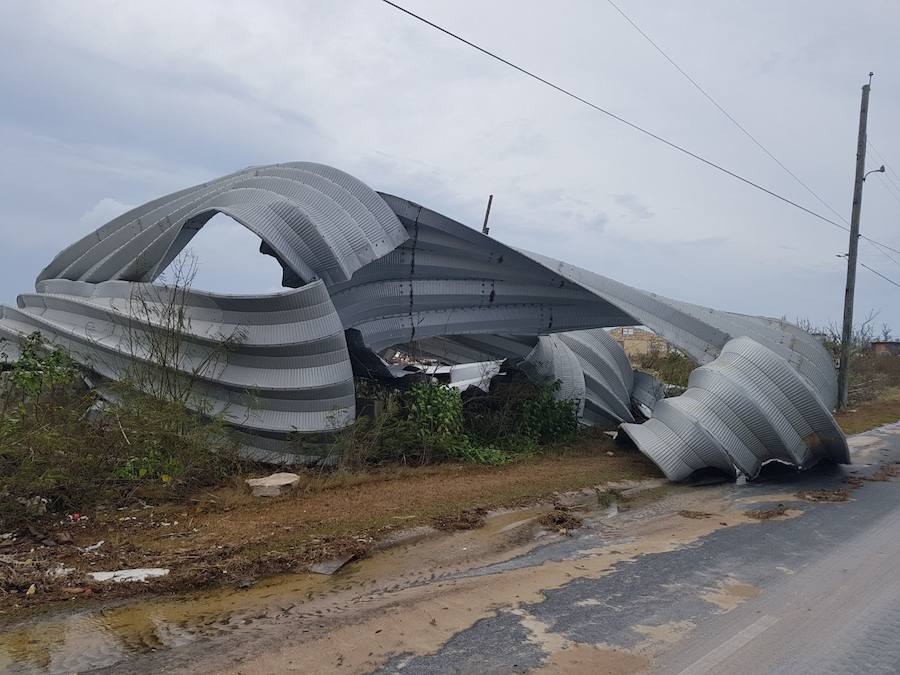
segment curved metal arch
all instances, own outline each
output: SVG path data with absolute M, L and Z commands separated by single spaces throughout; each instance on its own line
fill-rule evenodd
M 442 350 L 457 361 L 511 358 L 522 362 L 536 379 L 561 380 L 561 393 L 582 400 L 584 421 L 603 424 L 623 422 L 622 429 L 674 479 L 707 466 L 754 475 L 765 460 L 778 459 L 806 467 L 823 458 L 848 461 L 846 441 L 828 411 L 836 399 L 836 380 L 830 355 L 812 336 L 784 321 L 718 311 L 633 288 L 584 269 L 534 253 L 514 249 L 412 201 L 375 192 L 351 175 L 321 164 L 298 162 L 249 168 L 161 197 L 121 215 L 66 248 L 40 273 L 34 294 L 21 295 L 18 309 L 0 308 L 0 335 L 15 339 L 37 327 L 90 365 L 99 354 L 107 363 L 92 363 L 101 375 L 145 358 L 125 350 L 121 339 L 130 315 L 124 292 L 166 293 L 165 287 L 144 283 L 154 280 L 215 213 L 227 214 L 262 238 L 261 251 L 275 256 L 285 271 L 285 285 L 302 287 L 293 293 L 243 298 L 193 292 L 187 295 L 192 328 L 184 330 L 188 366 L 216 346 L 217 332 L 245 322 L 253 335 L 215 375 L 201 379 L 201 397 L 229 415 L 235 427 L 269 453 L 283 452 L 290 429 L 309 431 L 349 424 L 353 417 L 353 386 L 345 330 L 351 333 L 365 351 L 411 342 L 434 354 Z M 661 400 L 660 384 L 644 374 L 634 375 L 622 349 L 601 328 L 637 324 L 647 326 L 705 366 L 694 372 L 683 396 Z M 653 415 L 644 425 L 632 424 L 632 401 Z M 241 401 L 249 390 L 263 403 L 256 413 Z
M 225 212 L 223 207 L 244 215 L 239 222 L 258 233 L 265 232 L 272 249 L 280 261 L 289 261 L 293 273 L 302 272 L 304 281 L 321 278 L 330 283 L 347 280 L 357 269 L 394 249 L 408 236 L 394 214 L 377 194 L 360 181 L 331 167 L 309 163 L 252 168 L 157 199 L 118 217 L 65 249 L 41 273 L 37 279 L 64 278 L 97 282 L 118 278 L 134 281 L 152 281 L 190 240 L 199 227 L 186 227 L 190 222 L 202 226 L 213 211 Z M 260 191 L 234 194 L 241 189 Z

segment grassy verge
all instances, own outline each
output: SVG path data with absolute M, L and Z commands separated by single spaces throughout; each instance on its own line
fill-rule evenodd
M 443 525 L 475 510 L 519 506 L 551 497 L 556 493 L 614 481 L 659 477 L 657 469 L 639 453 L 621 448 L 601 435 L 587 434 L 550 454 L 526 457 L 502 467 L 460 463 L 304 474 L 299 489 L 279 498 L 253 498 L 237 483 L 195 492 L 184 500 L 97 510 L 89 519 L 66 525 L 57 524 L 21 536 L 0 548 L 0 555 L 21 561 L 7 569 L 6 591 L 0 594 L 0 621 L 20 616 L 24 612 L 46 609 L 64 601 L 130 596 L 150 592 L 179 592 L 204 586 L 240 583 L 245 580 L 304 568 L 310 563 L 349 553 L 365 555 L 377 540 L 420 525 Z M 94 584 L 85 579 L 84 572 L 137 567 L 166 567 L 171 575 L 152 584 Z M 77 569 L 66 577 L 54 578 L 47 573 L 58 567 Z M 79 550 L 103 540 L 104 544 L 92 552 Z M 33 595 L 26 595 L 31 584 L 35 584 Z
M 849 411 L 836 413 L 835 417 L 844 432 L 849 435 L 859 433 L 886 424 L 900 420 L 900 387 L 891 387 L 880 392 L 878 398 L 866 400 L 856 403 Z

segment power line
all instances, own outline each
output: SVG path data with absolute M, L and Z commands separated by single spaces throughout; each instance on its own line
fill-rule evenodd
M 898 182 L 890 175 L 896 173 L 890 164 L 878 150 L 867 140 L 867 144 L 870 150 L 872 150 L 881 161 L 883 166 L 891 173 L 881 172 L 880 176 L 885 182 L 886 188 L 891 195 L 893 197 L 899 201 L 898 195 L 894 190 L 900 191 L 900 182 Z
M 808 192 L 846 224 L 847 220 L 818 194 L 783 163 L 731 114 L 644 31 L 636 23 L 627 13 L 612 0 L 607 0 L 608 4 L 615 10 L 661 55 L 715 107 L 745 135 Z M 890 175 L 882 174 L 882 178 L 888 179 L 887 191 L 900 205 L 900 199 L 892 188 L 896 187 L 900 190 L 900 185 L 896 184 Z M 885 251 L 881 245 L 864 237 L 880 253 L 899 266 L 900 262 Z M 879 157 L 884 164 L 888 163 L 867 139 L 867 144 Z M 890 166 L 890 171 L 896 174 Z
M 389 0 L 382 0 L 382 2 L 486 55 L 495 60 L 627 126 L 742 182 L 823 221 L 848 231 L 846 227 L 771 190 L 673 142 L 590 101 L 518 65 L 403 7 Z
M 837 211 L 807 184 L 784 164 L 730 113 L 667 53 L 620 7 L 612 0 L 607 0 L 608 4 L 620 14 L 632 27 L 718 110 L 799 184 L 828 209 L 846 224 L 849 224 L 845 217 Z M 900 262 L 885 251 L 882 245 L 867 237 L 863 237 L 873 245 L 877 251 L 899 266 Z M 900 203 L 900 198 L 892 191 L 892 186 L 900 189 L 900 184 L 895 183 L 889 174 L 881 175 L 890 182 L 887 189 L 890 195 Z M 887 164 L 884 158 L 871 143 L 866 140 L 869 146 L 883 162 Z M 896 175 L 892 167 L 888 166 L 889 170 Z
M 860 266 L 861 266 L 891 284 L 900 288 L 900 283 L 897 282 L 891 279 L 874 269 L 866 265 L 865 263 L 859 262 Z
M 881 248 L 894 253 L 900 254 L 900 250 L 897 249 L 882 243 L 867 236 L 860 233 L 859 237 L 866 240 L 875 245 Z
M 837 211 L 781 161 L 747 129 L 736 119 L 710 94 L 690 75 L 681 67 L 612 0 L 606 1 L 660 54 L 683 76 L 714 106 L 745 135 L 811 195 L 846 224 L 848 222 L 844 216 Z
M 889 172 L 894 175 L 894 177 L 900 182 L 900 177 L 890 164 L 871 142 L 867 140 L 867 144 L 871 150 L 875 153 L 886 167 Z M 895 184 L 895 185 L 900 189 L 900 184 Z M 884 177 L 889 178 L 889 175 Z M 891 179 L 891 180 L 893 184 L 893 179 Z
M 891 182 L 886 180 L 886 174 L 881 174 L 882 178 L 886 181 L 883 184 L 886 190 L 891 197 L 900 204 L 900 197 L 897 192 L 898 188 L 893 187 Z
M 558 85 L 439 25 L 390 0 L 381 0 L 387 5 L 505 65 L 633 129 L 725 174 L 796 208 L 822 221 L 849 232 L 848 227 L 797 203 L 694 152 L 612 112 Z M 900 250 L 893 248 L 864 235 L 859 236 L 876 245 L 900 255 Z
M 900 266 L 900 262 L 884 250 L 878 246 L 873 244 L 873 247 L 880 253 L 899 266 Z

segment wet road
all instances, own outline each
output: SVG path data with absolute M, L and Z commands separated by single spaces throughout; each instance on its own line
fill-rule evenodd
M 847 537 L 816 561 L 805 560 L 781 579 L 777 573 L 759 580 L 763 592 L 754 600 L 715 621 L 707 621 L 691 637 L 660 660 L 655 671 L 688 675 L 707 673 L 752 675 L 766 673 L 791 675 L 812 674 L 900 673 L 900 509 L 895 502 L 897 490 L 884 483 L 861 499 L 872 499 L 892 508 L 848 508 L 846 514 L 825 518 L 820 527 L 827 531 L 799 537 L 795 544 L 802 544 L 811 537 L 826 537 L 843 531 Z M 761 552 L 759 566 L 787 561 L 788 546 L 776 546 L 774 557 L 770 551 Z
M 394 548 L 312 587 L 299 575 L 244 593 L 232 592 L 209 599 L 166 600 L 35 624 L 18 633 L 6 663 L 0 636 L 0 666 L 15 672 L 60 672 L 407 673 L 742 673 L 900 673 L 900 480 L 866 481 L 843 503 L 810 502 L 797 497 L 798 491 L 844 488 L 847 475 L 867 476 L 900 460 L 900 423 L 851 438 L 853 467 L 823 467 L 802 474 L 774 472 L 754 483 L 677 490 L 660 500 L 637 501 L 628 512 L 587 511 L 586 526 L 571 536 L 550 534 L 534 541 L 536 512 L 503 515 L 479 530 Z M 747 513 L 783 505 L 784 515 L 759 522 Z
M 845 469 L 830 467 L 806 475 L 775 478 L 757 485 L 737 488 L 736 493 L 779 493 L 784 504 L 804 511 L 799 517 L 720 529 L 674 551 L 638 557 L 599 579 L 575 579 L 559 588 L 548 590 L 540 601 L 500 611 L 459 634 L 432 655 L 396 659 L 381 672 L 427 673 L 524 672 L 644 672 L 684 674 L 828 673 L 900 673 L 900 486 L 892 482 L 869 482 L 851 493 L 852 501 L 843 503 L 791 502 L 797 489 L 841 488 Z M 882 464 L 900 460 L 900 426 L 896 425 L 853 438 L 856 465 L 848 470 L 870 475 Z M 559 656 L 571 649 L 572 657 Z

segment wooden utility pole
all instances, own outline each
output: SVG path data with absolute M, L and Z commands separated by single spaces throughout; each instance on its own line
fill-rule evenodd
M 492 202 L 493 196 L 491 193 L 488 200 L 482 230 L 482 234 L 488 235 L 489 233 L 488 221 L 490 213 Z
M 851 345 L 853 334 L 853 312 L 861 206 L 865 173 L 866 137 L 868 105 L 872 74 L 870 71 L 868 83 L 862 87 L 855 181 L 852 206 L 849 248 L 847 262 L 847 271 L 838 380 L 838 407 L 842 410 L 846 409 L 848 404 L 849 363 L 851 355 Z

